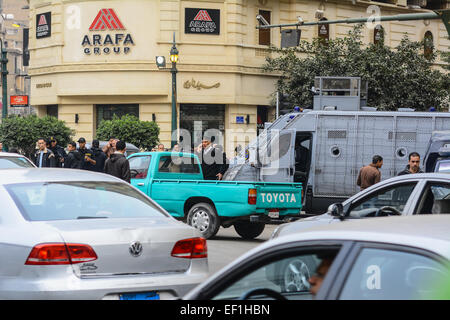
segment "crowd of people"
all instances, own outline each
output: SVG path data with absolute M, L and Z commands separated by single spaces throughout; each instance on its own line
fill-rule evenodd
M 126 144 L 124 141 L 111 137 L 105 146 L 101 149 L 99 140 L 93 140 L 91 145 L 88 149 L 85 137 L 79 138 L 77 142 L 73 141 L 69 142 L 66 149 L 59 145 L 56 138 L 52 137 L 50 139 L 40 138 L 37 141 L 38 150 L 31 158 L 35 165 L 39 168 L 64 168 L 85 170 L 110 174 L 130 183 L 131 175 L 129 162 L 126 157 Z M 211 137 L 205 137 L 200 145 L 193 149 L 183 151 L 177 143 L 171 150 L 166 149 L 164 145 L 160 144 L 151 150 L 154 152 L 162 152 L 166 151 L 179 152 L 188 152 L 195 153 L 199 158 L 205 180 L 221 180 L 229 167 L 229 162 L 221 145 L 212 144 Z M 8 151 L 14 153 L 19 153 L 17 149 L 12 148 Z
M 126 144 L 124 141 L 111 137 L 106 145 L 101 150 L 99 140 L 93 140 L 90 149 L 86 145 L 86 139 L 82 137 L 78 139 L 78 149 L 76 141 L 72 141 L 67 144 L 67 153 L 64 148 L 58 144 L 57 140 L 53 137 L 48 140 L 41 138 L 37 140 L 38 149 L 32 160 L 38 168 L 63 168 L 78 169 L 104 173 L 110 174 L 123 180 L 130 182 L 131 177 L 129 163 L 125 156 L 126 148 Z

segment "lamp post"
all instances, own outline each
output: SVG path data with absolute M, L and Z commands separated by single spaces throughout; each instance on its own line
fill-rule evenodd
M 173 45 L 170 51 L 170 60 L 172 64 L 170 71 L 172 75 L 172 116 L 171 125 L 172 123 L 171 148 L 175 147 L 176 141 L 173 136 L 173 134 L 177 129 L 177 114 L 176 101 L 177 95 L 176 76 L 178 71 L 177 70 L 176 65 L 178 61 L 178 55 L 179 53 L 177 48 L 176 47 L 175 37 L 175 33 L 174 31 L 173 38 Z
M 8 114 L 8 108 L 7 89 L 7 77 L 8 73 L 7 66 L 8 61 L 7 56 L 7 50 L 4 48 L 3 39 L 0 39 L 1 57 L 1 71 L 2 77 L 1 75 L 2 81 L 2 119 L 6 118 Z
M 0 39 L 1 59 L 1 69 L 2 91 L 2 123 L 8 114 L 8 105 L 7 84 L 7 77 L 8 73 L 7 66 L 8 61 L 7 56 L 7 50 L 4 48 L 3 39 Z M 8 147 L 4 143 L 3 146 L 3 150 L 0 150 L 1 151 L 8 151 Z
M 172 47 L 170 51 L 170 60 L 172 64 L 171 68 L 166 68 L 166 61 L 164 56 L 156 56 L 156 63 L 157 67 L 161 70 L 170 70 L 172 77 L 172 107 L 171 128 L 172 132 L 171 139 L 171 148 L 173 148 L 178 140 L 174 137 L 173 133 L 177 131 L 177 107 L 176 109 L 177 94 L 176 75 L 178 71 L 176 67 L 177 61 L 178 63 L 179 52 L 176 47 L 175 36 L 175 31 L 173 37 L 173 43 Z

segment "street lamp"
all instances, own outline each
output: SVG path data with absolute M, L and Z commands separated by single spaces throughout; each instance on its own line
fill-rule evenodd
M 172 65 L 171 68 L 166 68 L 166 61 L 164 56 L 156 56 L 156 63 L 157 67 L 161 70 L 170 70 L 172 77 L 172 109 L 171 128 L 172 132 L 171 139 L 171 148 L 173 148 L 177 141 L 173 138 L 173 134 L 177 129 L 177 110 L 176 105 L 177 95 L 176 86 L 177 88 L 176 81 L 176 75 L 178 71 L 176 67 L 179 57 L 179 52 L 176 46 L 175 37 L 175 31 L 173 37 L 173 43 L 172 47 L 170 51 L 170 60 Z
M 173 45 L 170 51 L 170 58 L 172 65 L 171 71 L 172 77 L 172 129 L 171 148 L 174 148 L 176 141 L 173 137 L 173 133 L 177 130 L 177 116 L 176 99 L 177 95 L 176 88 L 176 75 L 178 71 L 177 72 L 176 64 L 178 61 L 178 56 L 179 52 L 176 47 L 175 36 L 175 32 L 173 35 Z

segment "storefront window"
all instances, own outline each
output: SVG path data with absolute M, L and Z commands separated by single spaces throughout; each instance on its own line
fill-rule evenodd
M 374 44 L 377 44 L 384 41 L 384 29 L 381 25 L 377 25 L 374 29 Z
M 205 132 L 214 137 L 212 142 L 223 146 L 225 133 L 225 105 L 213 105 L 181 104 L 180 109 L 180 127 L 184 132 L 185 134 L 182 133 L 183 139 L 183 144 L 187 145 L 190 142 L 184 139 L 190 140 L 191 146 L 194 147 L 198 146 L 201 142 Z
M 96 125 L 97 129 L 102 120 L 112 120 L 115 114 L 119 118 L 123 116 L 128 114 L 133 115 L 139 118 L 139 104 L 116 104 L 114 105 L 96 105 L 97 118 Z
M 51 116 L 57 118 L 58 118 L 58 105 L 49 105 L 45 108 L 47 108 L 47 116 Z
M 327 43 L 329 39 L 330 35 L 330 28 L 329 24 L 320 24 L 322 25 L 318 25 L 318 37 L 324 42 L 322 43 Z M 326 21 L 329 19 L 323 18 L 319 20 L 322 21 Z
M 271 34 L 270 29 L 259 29 L 259 45 L 264 45 L 269 46 L 271 43 Z M 271 11 L 259 10 L 259 15 L 261 15 L 270 25 L 271 21 Z
M 430 31 L 428 31 L 425 33 L 424 40 L 424 55 L 426 59 L 430 60 L 432 59 L 434 46 L 433 35 Z

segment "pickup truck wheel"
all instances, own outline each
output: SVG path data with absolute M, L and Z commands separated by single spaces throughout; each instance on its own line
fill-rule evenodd
M 238 221 L 234 223 L 234 227 L 236 231 L 242 238 L 247 239 L 253 239 L 260 235 L 264 230 L 265 228 L 265 223 L 259 222 L 242 221 Z
M 206 239 L 208 239 L 216 235 L 220 227 L 220 220 L 214 208 L 210 204 L 206 203 L 199 203 L 190 208 L 187 217 L 187 224 L 199 230 Z

